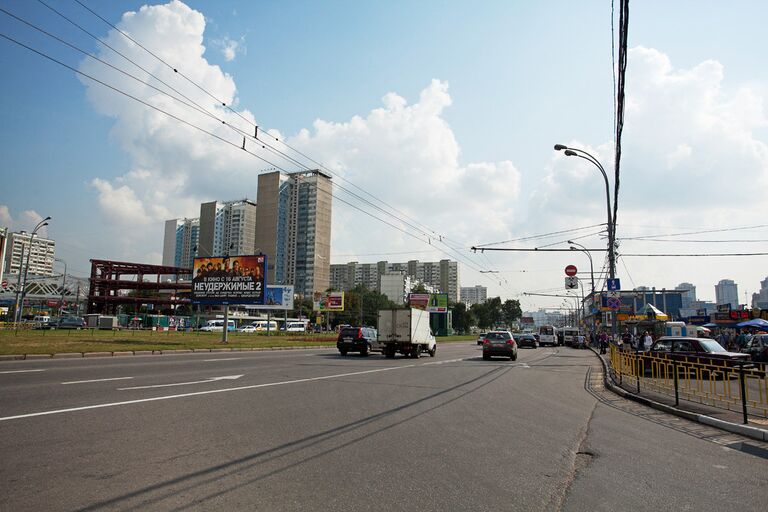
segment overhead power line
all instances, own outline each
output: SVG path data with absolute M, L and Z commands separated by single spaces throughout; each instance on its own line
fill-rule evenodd
M 218 135 L 181 118 L 165 110 L 155 106 L 135 96 L 79 70 L 57 59 L 4 34 L 0 34 L 0 36 L 18 45 L 95 82 L 144 105 L 168 116 L 186 125 L 196 129 L 233 147 L 240 149 L 273 167 L 288 172 L 279 165 L 260 156 Z M 337 200 L 401 232 L 422 242 L 431 244 L 429 236 L 425 234 L 426 240 L 374 215 L 355 205 L 336 196 Z M 463 255 L 458 253 L 443 241 L 442 237 L 438 235 L 434 239 L 445 244 L 451 251 L 459 255 L 457 259 L 461 261 L 473 270 L 481 270 L 482 268 L 468 260 Z M 448 253 L 436 246 L 435 249 L 455 258 L 457 255 Z M 335 184 L 346 192 L 362 200 L 359 196 Z M 393 215 L 382 210 L 383 214 Z M 399 217 L 398 221 L 403 222 Z M 317 190 L 325 192 L 323 189 Z

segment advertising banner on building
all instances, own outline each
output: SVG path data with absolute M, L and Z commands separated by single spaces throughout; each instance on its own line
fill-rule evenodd
M 246 309 L 263 310 L 292 310 L 294 306 L 294 286 L 268 285 L 267 284 L 265 300 L 263 305 L 246 305 Z
M 410 307 L 428 311 L 432 313 L 446 313 L 448 310 L 448 295 L 441 293 L 434 294 L 412 293 L 409 296 L 409 303 Z
M 266 287 L 266 255 L 241 255 L 240 256 L 195 258 L 193 270 L 192 289 L 192 302 L 198 304 L 264 304 Z
M 337 311 L 344 311 L 344 292 L 326 292 L 328 293 L 315 292 L 313 299 L 313 309 L 320 312 Z

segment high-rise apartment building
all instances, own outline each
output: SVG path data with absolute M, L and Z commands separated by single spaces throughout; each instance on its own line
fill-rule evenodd
M 487 299 L 487 287 L 476 285 L 472 287 L 460 287 L 460 301 L 469 306 L 476 304 L 484 303 Z
M 693 284 L 684 282 L 679 284 L 675 289 L 676 290 L 683 291 L 682 296 L 682 307 L 686 309 L 691 308 L 692 303 L 696 301 L 696 288 Z
M 448 293 L 450 301 L 457 303 L 460 299 L 458 262 L 449 260 L 442 260 L 438 262 L 421 262 L 417 260 L 412 260 L 404 263 L 392 263 L 385 261 L 374 263 L 363 263 L 353 262 L 331 265 L 331 287 L 338 290 L 349 290 L 360 284 L 364 285 L 369 289 L 379 291 L 379 284 L 380 276 L 387 272 L 395 272 L 402 271 L 413 280 L 435 288 L 444 293 Z
M 197 256 L 200 257 L 251 254 L 257 253 L 255 241 L 257 203 L 246 199 L 224 202 L 214 201 L 201 204 L 199 222 L 199 234 Z
M 764 280 L 760 281 L 760 290 L 752 295 L 752 308 L 768 309 L 768 276 Z
M 162 265 L 169 266 L 187 268 L 192 268 L 194 259 L 199 240 L 199 229 L 200 225 L 199 218 L 189 219 L 173 219 L 165 222 L 165 230 Z
M 733 309 L 737 308 L 739 304 L 738 297 L 738 288 L 736 284 L 733 280 L 723 279 L 715 286 L 716 298 L 716 302 L 718 305 L 725 304 L 730 304 Z
M 268 283 L 294 285 L 295 293 L 309 297 L 314 291 L 325 291 L 330 285 L 330 240 L 332 205 L 331 176 L 317 170 L 287 174 L 279 171 L 259 175 L 257 200 L 258 206 L 258 221 L 255 231 L 255 247 L 268 256 Z
M 55 253 L 55 241 L 41 237 L 36 235 L 30 244 L 32 234 L 23 231 L 8 233 L 5 242 L 4 267 L 4 274 L 18 274 L 21 269 L 26 269 L 29 261 L 28 274 L 40 276 L 52 276 Z

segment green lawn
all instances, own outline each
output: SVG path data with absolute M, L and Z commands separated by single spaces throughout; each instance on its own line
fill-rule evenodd
M 0 330 L 0 355 L 47 354 L 80 352 L 162 351 L 166 350 L 228 348 L 269 348 L 319 346 L 335 346 L 336 334 L 273 334 L 269 336 L 258 334 L 229 333 L 229 344 L 221 344 L 221 333 L 123 330 L 117 331 L 89 330 L 21 330 L 17 333 L 12 330 Z M 466 341 L 474 339 L 474 335 L 439 337 L 437 343 Z
M 228 345 L 221 344 L 221 333 L 190 332 L 190 333 L 170 331 L 161 332 L 151 331 L 140 331 L 68 330 L 38 331 L 26 330 L 22 331 L 2 330 L 0 334 L 0 355 L 41 354 L 49 354 L 71 352 L 102 352 L 195 349 L 203 349 L 229 347 L 234 348 L 277 348 L 282 347 L 335 345 L 336 336 L 307 334 L 297 335 L 275 334 L 271 335 L 230 333 Z

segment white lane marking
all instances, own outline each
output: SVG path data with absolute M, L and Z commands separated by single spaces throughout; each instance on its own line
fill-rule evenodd
M 462 361 L 467 359 L 458 358 L 460 359 L 455 359 L 439 361 L 424 363 L 422 364 L 425 365 L 437 365 L 449 363 Z
M 63 382 L 60 384 L 65 385 L 76 384 L 87 383 L 102 382 L 133 379 L 135 377 L 121 377 L 119 378 L 111 378 L 99 379 L 89 380 L 75 381 Z
M 31 370 L 24 370 L 4 371 L 0 371 L 0 374 L 9 374 L 20 373 L 39 372 L 43 372 L 47 370 L 41 369 L 33 369 Z
M 146 389 L 168 387 L 180 386 L 185 385 L 190 385 L 204 383 L 209 383 L 218 381 L 223 380 L 235 380 L 240 378 L 244 375 L 229 375 L 231 376 L 212 377 L 208 379 L 204 380 L 187 382 L 166 384 L 154 385 L 142 386 L 123 388 L 118 388 L 118 390 L 133 390 Z
M 226 361 L 230 361 L 242 359 L 244 359 L 240 357 L 235 357 L 237 358 L 228 358 L 210 359 L 206 359 L 202 361 L 204 362 L 209 362 Z
M 179 398 L 204 395 L 218 393 L 222 393 L 283 385 L 331 379 L 407 368 L 416 366 L 412 364 L 403 366 L 383 368 L 371 370 L 338 374 L 316 377 L 269 383 L 221 389 L 212 390 L 149 398 L 101 404 L 33 413 L 4 417 L 0 417 L 0 421 L 6 421 L 33 417 L 66 413 L 94 409 L 111 407 Z

